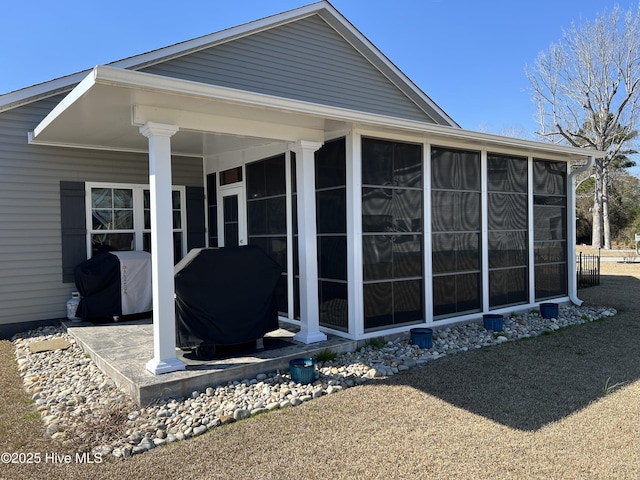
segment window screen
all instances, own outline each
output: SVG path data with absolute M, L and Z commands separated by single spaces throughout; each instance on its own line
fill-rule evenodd
M 363 273 L 364 327 L 368 330 L 401 324 L 421 322 L 424 318 L 423 221 L 423 168 L 422 145 L 411 144 L 370 138 L 363 138 L 362 143 L 362 185 Z
M 288 313 L 287 248 L 286 213 L 286 198 L 285 155 L 283 154 L 246 165 L 247 215 L 248 242 L 261 248 L 282 267 L 283 272 L 276 288 L 278 311 L 284 314 Z
M 534 247 L 535 269 L 535 293 L 536 301 L 567 295 L 568 289 L 567 262 L 567 164 L 563 162 L 558 162 L 534 159 L 533 169 L 534 197 Z
M 481 283 L 481 172 L 480 153 L 440 147 L 433 147 L 431 152 L 432 216 L 433 313 L 435 317 L 443 317 L 465 312 L 480 311 L 482 306 Z
M 494 308 L 528 302 L 529 278 L 528 267 L 528 160 L 524 158 L 493 154 L 489 153 L 487 161 L 488 203 L 488 253 L 489 275 L 489 307 Z
M 207 174 L 207 201 L 208 223 L 209 247 L 218 247 L 218 238 L 217 215 L 217 198 L 216 173 Z
M 320 325 L 343 331 L 348 331 L 347 255 L 346 202 L 346 142 L 344 138 L 326 142 L 315 154 L 316 212 L 318 272 L 319 316 Z

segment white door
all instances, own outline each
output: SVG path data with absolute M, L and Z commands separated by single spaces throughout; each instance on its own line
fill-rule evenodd
M 218 226 L 219 234 L 219 246 L 224 247 L 241 246 L 247 244 L 246 211 L 246 206 L 244 189 L 244 185 L 228 187 L 224 187 L 220 189 L 220 201 L 218 205 L 218 214 L 219 222 Z

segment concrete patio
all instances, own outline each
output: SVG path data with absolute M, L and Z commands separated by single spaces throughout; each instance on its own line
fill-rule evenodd
M 186 364 L 186 370 L 158 375 L 154 375 L 145 368 L 146 362 L 153 357 L 153 325 L 151 319 L 144 319 L 100 324 L 85 322 L 63 322 L 63 326 L 77 341 L 80 347 L 89 355 L 99 368 L 138 403 L 143 406 L 160 399 L 186 397 L 194 391 L 236 380 L 251 379 L 259 374 L 278 370 L 288 372 L 290 359 L 302 357 L 313 357 L 327 348 L 338 354 L 357 349 L 357 341 L 329 335 L 327 340 L 307 345 L 293 340 L 297 327 L 283 323 L 278 330 L 268 333 L 265 339 L 265 349 L 245 349 L 238 352 L 228 349 L 218 358 L 206 362 L 195 359 L 187 352 L 177 349 L 177 357 Z

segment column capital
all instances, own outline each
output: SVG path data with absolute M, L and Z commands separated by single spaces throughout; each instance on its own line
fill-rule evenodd
M 139 128 L 140 133 L 146 137 L 149 138 L 153 136 L 170 137 L 177 133 L 179 129 L 177 125 L 158 123 L 149 121 L 147 122 Z
M 322 147 L 323 143 L 319 142 L 309 141 L 303 140 L 299 140 L 289 144 L 289 149 L 295 152 L 308 152 L 312 153 L 316 151 Z

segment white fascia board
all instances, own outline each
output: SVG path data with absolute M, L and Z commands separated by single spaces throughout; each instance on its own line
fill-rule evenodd
M 330 4 L 324 0 L 312 4 L 227 29 L 173 45 L 112 62 L 107 65 L 115 68 L 130 69 L 136 70 L 171 58 L 180 56 L 248 35 L 311 15 L 324 8 L 329 8 Z M 72 74 L 0 95 L 0 113 L 37 100 L 69 91 L 83 79 L 92 70 L 83 70 Z
M 344 39 L 366 58 L 384 75 L 401 90 L 408 88 L 439 115 L 455 127 L 460 126 L 418 87 L 351 23 L 326 0 L 315 3 L 248 23 L 227 29 L 150 52 L 125 59 L 108 65 L 114 67 L 135 70 L 190 53 L 201 50 L 281 25 L 293 22 L 312 15 L 317 14 L 335 29 L 336 22 L 346 30 L 351 38 L 344 36 L 342 32 L 336 30 Z M 382 64 L 393 74 L 393 78 L 379 68 L 378 62 Z
M 173 58 L 178 57 L 246 36 L 312 15 L 324 8 L 330 8 L 330 4 L 324 0 L 309 5 L 270 16 L 199 37 L 121 60 L 108 64 L 109 66 L 134 70 L 146 67 Z
M 535 155 L 542 153 L 552 153 L 580 158 L 586 158 L 593 155 L 597 158 L 603 158 L 607 153 L 585 148 L 574 147 L 517 138 L 507 137 L 479 132 L 436 125 L 426 125 L 428 126 L 424 129 L 425 133 L 430 133 L 467 141 L 474 141 L 481 145 L 491 148 L 492 146 L 513 147 L 519 149 L 523 149 Z
M 407 88 L 455 128 L 460 126 L 449 116 L 418 87 L 340 13 L 328 2 L 323 0 L 312 4 L 207 35 L 159 49 L 113 62 L 102 68 L 126 69 L 134 71 L 158 63 L 252 34 L 313 15 L 318 14 L 335 28 L 335 21 L 346 30 L 351 38 L 345 37 L 341 31 L 335 30 L 348 42 L 375 66 L 384 75 L 401 90 Z M 85 70 L 77 73 L 0 96 L 0 112 L 11 109 L 23 104 L 39 99 L 69 91 L 91 71 Z M 378 62 L 392 73 L 391 77 L 379 67 Z M 424 112 L 430 116 L 429 112 Z
M 62 113 L 77 100 L 83 96 L 95 83 L 95 79 L 97 72 L 97 67 L 89 73 L 61 102 L 56 105 L 38 125 L 34 128 L 33 132 L 29 132 L 29 142 L 31 143 L 36 139 L 38 134 L 42 131 L 49 125 Z
M 64 110 L 76 100 L 89 91 L 92 86 L 97 84 L 145 90 L 153 92 L 174 94 L 251 107 L 273 109 L 283 112 L 306 115 L 312 117 L 352 123 L 356 125 L 397 129 L 421 134 L 426 137 L 439 137 L 455 140 L 473 141 L 489 147 L 494 146 L 514 147 L 532 152 L 552 153 L 580 158 L 591 156 L 599 158 L 604 157 L 604 152 L 501 136 L 451 127 L 356 111 L 240 90 L 116 68 L 103 66 L 98 66 L 57 106 L 49 114 L 34 130 L 35 137 Z
M 244 106 L 274 109 L 284 112 L 295 113 L 328 120 L 343 121 L 422 132 L 426 129 L 441 128 L 440 133 L 451 133 L 462 130 L 456 127 L 440 126 L 433 124 L 374 114 L 296 100 L 264 94 L 190 81 L 129 70 L 118 69 L 105 66 L 99 66 L 94 69 L 95 84 L 108 85 L 195 97 Z
M 342 32 L 335 30 L 351 45 L 366 58 L 384 75 L 395 85 L 402 91 L 406 87 L 444 119 L 453 127 L 459 127 L 459 124 L 453 119 L 423 91 L 407 76 L 377 47 L 365 36 L 345 17 L 328 2 L 321 2 L 325 3 L 324 9 L 331 14 L 330 18 L 323 14 L 322 10 L 318 13 L 325 21 L 335 29 L 333 22 L 337 21 L 348 33 L 352 38 L 345 37 Z M 378 62 L 388 69 L 395 78 L 390 77 L 387 73 L 380 69 Z M 428 111 L 424 113 L 431 116 Z
M 0 113 L 37 100 L 68 92 L 93 70 L 85 70 L 73 74 L 11 92 L 0 95 Z

